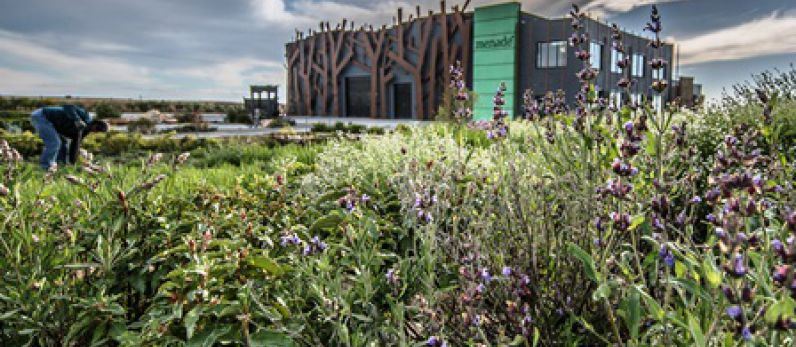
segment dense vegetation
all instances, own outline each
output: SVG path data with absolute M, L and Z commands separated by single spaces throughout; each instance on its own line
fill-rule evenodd
M 615 123 L 593 130 L 602 136 L 586 154 L 584 135 L 560 125 L 573 119 L 563 115 L 530 122 L 511 122 L 507 138 L 491 141 L 483 131 L 445 125 L 412 128 L 355 142 L 340 138 L 323 145 L 270 147 L 257 144 L 195 147 L 190 158 L 158 154 L 116 164 L 84 155 L 82 168 L 43 173 L 4 147 L 1 250 L 0 339 L 11 345 L 101 345 L 116 342 L 125 345 L 208 345 L 225 341 L 251 345 L 399 345 L 443 341 L 452 344 L 559 344 L 565 341 L 590 345 L 621 341 L 634 344 L 711 344 L 743 338 L 742 323 L 757 342 L 792 343 L 792 333 L 780 329 L 793 315 L 791 292 L 779 273 L 789 259 L 788 228 L 793 228 L 793 148 L 779 148 L 775 128 L 794 120 L 793 101 L 785 101 L 771 111 L 772 123 L 750 122 L 763 116 L 763 107 L 753 105 L 698 114 L 675 114 L 671 124 L 687 123 L 687 128 L 652 130 L 640 141 L 632 192 L 618 199 L 611 162 L 627 129 Z M 607 215 L 619 205 L 625 216 L 614 220 Z M 714 225 L 730 218 L 744 218 L 723 228 Z M 553 134 L 547 134 L 548 122 L 559 124 Z M 729 179 L 749 175 L 750 183 Z M 742 264 L 732 260 L 743 251 Z
M 450 123 L 400 128 L 384 135 L 355 137 L 344 134 L 323 144 L 278 146 L 194 140 L 150 139 L 118 134 L 88 138 L 87 147 L 99 155 L 82 154 L 82 165 L 45 173 L 22 159 L 25 141 L 0 145 L 3 179 L 0 191 L 0 340 L 4 345 L 57 346 L 121 345 L 125 346 L 240 345 L 246 346 L 337 345 L 368 346 L 597 345 L 791 345 L 796 343 L 796 188 L 796 105 L 788 79 L 756 84 L 704 113 L 680 112 L 675 105 L 659 112 L 646 104 L 612 107 L 595 97 L 588 66 L 580 75 L 584 86 L 571 113 L 551 93 L 541 101 L 526 99 L 524 120 L 508 121 L 503 110 L 505 87 L 497 89 L 492 122 L 469 123 L 471 96 L 454 66 L 454 78 L 445 108 Z M 124 136 L 137 151 L 168 152 L 118 156 L 113 136 Z M 658 35 L 660 18 L 653 12 L 650 27 Z M 660 92 L 666 88 L 658 80 L 652 88 Z

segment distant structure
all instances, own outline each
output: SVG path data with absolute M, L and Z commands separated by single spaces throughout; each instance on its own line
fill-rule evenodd
M 244 98 L 244 104 L 247 111 L 250 115 L 253 123 L 257 124 L 261 118 L 272 118 L 279 115 L 278 87 L 275 85 L 252 85 L 250 88 L 250 98 Z
M 702 85 L 700 84 L 694 83 L 694 77 L 686 76 L 680 76 L 678 80 L 675 81 L 671 87 L 672 91 L 672 95 L 671 99 L 678 101 L 681 106 L 693 109 L 700 108 L 704 102 L 704 97 L 702 93 Z
M 322 21 L 317 29 L 297 33 L 294 41 L 286 44 L 287 74 L 287 111 L 289 115 L 357 117 L 433 120 L 450 82 L 450 66 L 459 60 L 464 67 L 467 86 L 479 95 L 475 109 L 476 118 L 490 118 L 492 111 L 491 99 L 500 83 L 505 81 L 507 109 L 511 115 L 519 114 L 523 93 L 530 88 L 538 99 L 548 91 L 563 90 L 572 103 L 580 85 L 576 74 L 582 67 L 568 41 L 573 32 L 570 18 L 549 19 L 521 11 L 520 2 L 510 2 L 480 7 L 468 12 L 469 0 L 461 6 L 448 7 L 443 0 L 438 11 L 423 12 L 419 5 L 409 16 L 399 7 L 392 26 L 357 26 L 345 19 L 336 26 Z M 649 87 L 655 79 L 665 80 L 671 87 L 673 80 L 672 72 L 677 65 L 674 44 L 665 43 L 657 57 L 655 49 L 648 46 L 652 40 L 626 32 L 623 39 L 630 65 L 624 73 L 636 82 L 631 88 L 631 100 L 640 101 L 656 94 Z M 591 64 L 600 71 L 594 83 L 599 96 L 621 103 L 617 82 L 623 77 L 615 62 L 625 58 L 612 48 L 611 25 L 588 18 L 583 24 L 590 39 Z M 652 70 L 648 63 L 654 58 L 662 58 L 670 63 L 662 70 Z M 660 104 L 671 99 L 673 94 L 668 90 L 655 102 Z

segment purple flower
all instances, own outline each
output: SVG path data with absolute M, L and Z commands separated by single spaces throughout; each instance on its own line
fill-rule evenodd
M 389 283 L 393 284 L 393 283 L 397 282 L 396 270 L 394 269 L 389 269 L 385 275 L 385 277 Z
M 362 194 L 361 198 L 360 198 L 362 202 L 367 202 L 371 199 L 370 198 L 367 194 Z
M 531 281 L 528 275 L 523 275 L 522 278 L 522 283 L 527 286 L 528 285 L 529 285 Z
M 306 244 L 303 250 L 303 255 L 307 256 L 311 254 L 312 253 L 312 249 L 311 245 L 308 244 L 307 246 Z
M 440 340 L 435 336 L 431 336 L 427 341 L 427 345 L 430 346 L 437 346 L 440 342 Z
M 780 240 L 778 239 L 774 239 L 771 244 L 772 244 L 772 247 L 775 252 L 780 253 L 784 252 L 784 246 Z
M 747 241 L 748 239 L 747 235 L 745 233 L 741 232 L 739 232 L 736 236 L 736 240 L 738 243 L 742 243 Z
M 633 129 L 633 122 L 631 121 L 627 121 L 623 126 L 624 130 L 629 134 L 632 133 Z
M 472 319 L 472 325 L 477 326 L 479 326 L 481 322 L 481 318 L 480 315 L 474 315 L 474 317 Z
M 702 198 L 699 196 L 695 196 L 689 201 L 693 204 L 697 204 L 702 202 Z
M 486 288 L 486 286 L 482 283 L 476 287 L 476 291 L 479 293 L 481 293 L 485 292 Z
M 674 266 L 675 259 L 674 258 L 672 252 L 668 249 L 666 245 L 661 245 L 659 252 L 659 256 L 664 262 L 670 268 Z
M 737 254 L 734 261 L 733 268 L 733 274 L 738 277 L 742 277 L 746 275 L 747 273 L 747 268 L 746 268 L 744 263 L 743 256 L 739 254 Z
M 734 320 L 739 321 L 741 320 L 741 317 L 743 313 L 742 309 L 738 306 L 731 306 L 726 309 L 726 312 L 729 317 Z
M 507 277 L 511 275 L 512 274 L 512 270 L 511 267 L 507 266 L 504 266 L 502 270 L 502 275 Z
M 492 277 L 486 268 L 483 268 L 480 274 L 482 278 L 487 284 L 491 282 L 492 278 Z
M 744 339 L 744 340 L 748 341 L 752 340 L 753 336 L 748 326 L 744 326 L 742 330 L 742 336 Z
M 727 234 L 722 227 L 718 227 L 715 229 L 715 233 L 717 237 L 721 239 L 725 239 L 727 236 Z

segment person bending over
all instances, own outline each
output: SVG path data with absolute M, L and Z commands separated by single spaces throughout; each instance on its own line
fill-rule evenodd
M 31 121 L 37 133 L 44 143 L 44 148 L 40 160 L 41 167 L 47 171 L 55 162 L 76 164 L 78 154 L 82 139 L 92 132 L 108 132 L 108 124 L 101 120 L 93 120 L 89 113 L 80 107 L 72 105 L 44 107 L 31 112 Z

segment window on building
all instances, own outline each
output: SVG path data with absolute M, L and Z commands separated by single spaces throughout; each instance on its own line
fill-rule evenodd
M 613 90 L 610 94 L 610 103 L 617 107 L 622 107 L 622 95 L 621 91 L 617 90 Z
M 652 75 L 653 79 L 667 79 L 665 78 L 666 74 L 666 67 L 662 67 L 662 68 L 657 70 L 655 69 L 652 70 Z
M 611 64 L 612 62 L 611 68 L 611 72 L 616 73 L 621 73 L 622 69 L 618 66 L 618 62 L 623 59 L 624 59 L 624 54 L 615 50 L 616 49 L 612 49 L 612 55 Z
M 564 41 L 554 41 L 552 42 L 541 42 L 537 44 L 537 67 L 542 68 L 550 68 L 567 66 L 567 43 Z
M 591 67 L 598 70 L 602 70 L 602 64 L 601 60 L 602 56 L 602 49 L 603 45 L 599 43 L 595 42 L 590 42 L 590 56 L 591 54 L 590 61 Z
M 645 63 L 645 58 L 643 55 L 639 54 L 633 54 L 632 57 L 631 67 L 632 69 L 632 75 L 635 77 L 643 77 L 644 75 Z

